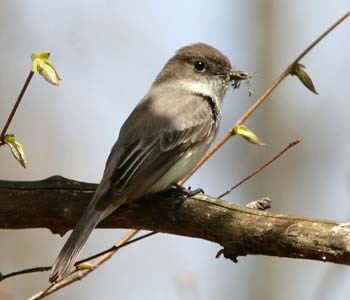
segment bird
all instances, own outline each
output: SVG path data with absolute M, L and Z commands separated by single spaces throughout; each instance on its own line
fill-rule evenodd
M 113 146 L 109 155 L 102 178 L 91 200 L 84 211 L 82 216 L 60 252 L 53 265 L 49 278 L 50 282 L 56 282 L 66 277 L 71 271 L 82 249 L 90 234 L 100 221 L 107 217 L 122 205 L 135 200 L 146 194 L 157 193 L 168 189 L 191 171 L 198 162 L 205 154 L 216 136 L 222 116 L 222 107 L 223 99 L 230 84 L 233 79 L 231 63 L 225 55 L 214 47 L 204 43 L 196 43 L 180 48 L 166 63 L 154 81 L 149 90 L 134 109 L 121 127 L 118 139 Z

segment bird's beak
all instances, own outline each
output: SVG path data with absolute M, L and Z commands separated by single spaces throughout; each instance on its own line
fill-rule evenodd
M 232 84 L 233 88 L 235 89 L 239 88 L 242 80 L 247 80 L 253 77 L 253 74 L 241 71 L 235 70 L 231 70 L 228 75 L 228 81 L 233 83 Z
M 237 81 L 246 80 L 253 77 L 253 74 L 242 71 L 235 70 L 231 70 L 229 74 L 229 81 Z

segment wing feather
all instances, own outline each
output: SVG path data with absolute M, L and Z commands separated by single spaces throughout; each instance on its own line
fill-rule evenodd
M 119 139 L 114 146 L 108 159 L 104 175 L 102 181 L 110 182 L 113 188 L 113 194 L 116 199 L 121 198 L 125 198 L 129 201 L 139 197 L 143 194 L 160 178 L 191 148 L 197 144 L 203 142 L 213 133 L 214 123 L 210 109 L 210 105 L 203 105 L 203 98 L 199 95 L 191 95 L 186 102 L 196 102 L 201 105 L 195 105 L 190 115 L 188 115 L 189 121 L 185 119 L 181 122 L 174 124 L 174 118 L 169 114 L 169 110 L 163 113 L 155 112 L 151 107 L 155 99 L 149 99 L 142 102 L 138 105 L 125 123 L 121 131 Z M 105 197 L 97 202 L 97 208 L 102 209 L 111 202 L 110 197 Z M 178 107 L 176 113 L 183 116 L 183 110 L 188 110 L 188 106 Z M 130 120 L 137 121 L 133 124 L 130 124 Z M 132 132 L 129 128 L 133 128 Z

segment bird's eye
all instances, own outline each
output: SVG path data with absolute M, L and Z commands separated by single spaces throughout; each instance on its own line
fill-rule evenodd
M 194 63 L 194 67 L 197 72 L 203 72 L 205 70 L 205 66 L 206 66 L 204 62 L 202 61 L 195 61 Z

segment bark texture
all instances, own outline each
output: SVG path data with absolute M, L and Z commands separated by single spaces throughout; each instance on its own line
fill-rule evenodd
M 173 191 L 145 197 L 127 206 L 123 207 L 100 224 L 98 228 L 133 228 L 150 230 L 203 239 L 219 244 L 224 248 L 219 253 L 236 262 L 238 256 L 244 256 L 250 254 L 256 254 L 327 261 L 342 264 L 350 264 L 350 223 L 344 223 L 283 215 L 252 209 L 227 202 L 207 195 L 199 194 L 190 198 L 186 198 L 180 193 Z M 47 228 L 54 233 L 63 234 L 74 227 L 84 208 L 92 196 L 97 185 L 70 180 L 59 176 L 54 176 L 41 181 L 26 182 L 0 181 L 0 229 Z

